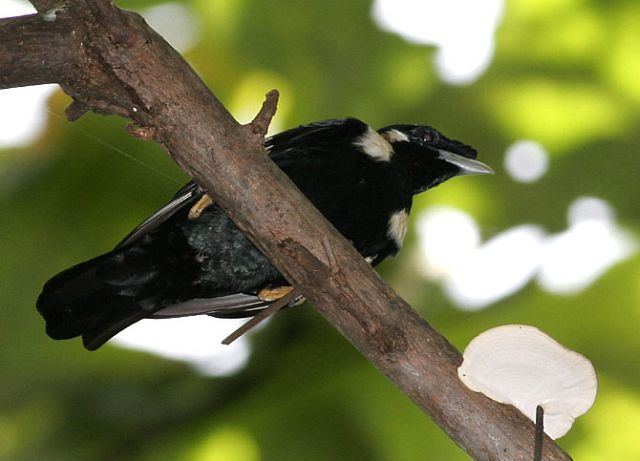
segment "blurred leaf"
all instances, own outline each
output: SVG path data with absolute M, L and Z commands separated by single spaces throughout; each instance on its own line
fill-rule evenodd
M 492 107 L 498 122 L 512 139 L 524 138 L 537 140 L 546 146 L 552 154 L 565 152 L 595 140 L 619 135 L 626 130 L 630 122 L 626 106 L 598 88 L 578 82 L 560 82 L 547 79 L 534 79 L 512 84 L 504 84 L 491 96 L 488 105 Z

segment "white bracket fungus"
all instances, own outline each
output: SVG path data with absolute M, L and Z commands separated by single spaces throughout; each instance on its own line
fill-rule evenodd
M 462 364 L 458 370 L 459 377 L 467 387 L 499 402 L 513 405 L 534 422 L 536 418 L 536 408 L 539 404 L 544 410 L 544 431 L 553 439 L 559 438 L 568 432 L 576 418 L 586 412 L 593 404 L 596 396 L 597 384 L 595 372 L 591 362 L 579 353 L 569 350 L 535 327 L 524 325 L 506 325 L 487 330 L 472 340 L 464 351 Z

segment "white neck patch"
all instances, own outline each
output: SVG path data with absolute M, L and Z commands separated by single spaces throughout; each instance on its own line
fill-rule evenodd
M 390 218 L 388 223 L 387 236 L 393 240 L 396 244 L 399 250 L 402 245 L 406 234 L 409 218 L 409 214 L 404 209 L 393 213 Z
M 367 131 L 356 140 L 353 144 L 358 147 L 367 155 L 368 155 L 377 161 L 389 162 L 393 153 L 393 148 L 387 139 L 374 130 L 370 127 L 368 127 Z
M 399 142 L 409 142 L 409 139 L 407 135 L 396 129 L 391 129 L 382 133 L 382 136 L 386 138 L 390 143 Z

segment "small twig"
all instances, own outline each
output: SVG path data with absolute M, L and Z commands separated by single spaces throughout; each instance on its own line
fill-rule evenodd
M 237 339 L 256 326 L 264 320 L 300 297 L 301 293 L 294 289 L 288 294 L 276 301 L 268 307 L 261 311 L 254 317 L 237 329 L 222 341 L 222 344 L 229 345 Z
M 541 461 L 542 457 L 542 453 L 544 437 L 544 410 L 542 406 L 538 405 L 536 409 L 535 436 L 534 461 Z
M 82 102 L 75 100 L 66 108 L 65 112 L 68 120 L 71 121 L 75 121 L 78 119 L 90 110 L 90 107 Z
M 266 94 L 265 99 L 260 110 L 253 120 L 249 125 L 252 132 L 260 144 L 262 145 L 264 137 L 266 136 L 270 123 L 276 112 L 279 98 L 279 93 L 277 90 L 273 89 Z

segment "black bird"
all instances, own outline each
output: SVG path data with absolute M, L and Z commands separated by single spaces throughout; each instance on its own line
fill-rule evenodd
M 53 339 L 65 339 L 82 336 L 85 347 L 90 350 L 98 348 L 118 332 L 141 319 L 206 314 L 222 318 L 251 317 L 292 290 L 283 277 L 197 184 L 190 182 L 175 195 L 172 200 L 136 228 L 110 252 L 65 270 L 47 282 L 37 301 L 37 309 L 46 321 L 46 331 Z M 324 215 L 373 266 L 398 252 L 402 244 L 414 195 L 433 187 L 454 176 L 491 173 L 492 169 L 475 159 L 478 152 L 463 143 L 449 139 L 431 127 L 418 125 L 392 125 L 376 131 L 355 118 L 324 121 L 298 127 L 266 139 L 265 147 L 271 158 Z

